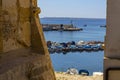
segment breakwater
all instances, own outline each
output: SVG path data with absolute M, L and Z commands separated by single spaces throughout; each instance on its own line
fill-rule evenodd
M 83 29 L 82 28 L 78 28 L 76 27 L 72 24 L 64 25 L 66 24 L 42 24 L 43 30 L 44 31 L 82 31 Z
M 64 43 L 66 42 L 59 43 L 57 42 L 47 41 L 47 43 L 48 49 L 50 53 L 56 53 L 54 52 L 59 53 L 63 52 L 64 53 L 69 52 L 73 51 L 71 52 L 78 51 L 80 52 L 85 51 L 89 52 L 94 51 L 100 51 L 104 50 L 104 42 L 98 41 L 87 41 L 89 42 L 81 41 L 77 42 L 73 41 L 69 42 Z

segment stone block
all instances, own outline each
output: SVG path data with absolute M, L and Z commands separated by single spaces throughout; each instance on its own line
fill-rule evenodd
M 120 19 L 120 7 L 119 3 L 120 5 L 120 0 L 115 0 L 117 1 L 113 0 L 108 0 L 107 3 L 107 28 L 106 37 L 106 41 L 105 48 L 106 46 L 105 50 L 106 48 L 105 53 L 105 57 L 114 58 L 120 58 L 120 43 L 119 45 L 120 41 L 120 21 L 119 23 Z
M 105 60 L 104 58 L 104 80 L 120 80 L 120 75 L 119 77 L 120 71 L 120 60 L 118 59 L 110 59 L 106 58 Z

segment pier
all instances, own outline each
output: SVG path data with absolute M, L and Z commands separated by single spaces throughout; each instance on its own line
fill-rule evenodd
M 82 31 L 83 29 L 82 28 L 78 28 L 72 25 L 73 24 L 67 24 L 69 25 L 65 24 L 67 25 L 63 24 L 42 24 L 43 30 L 44 31 Z

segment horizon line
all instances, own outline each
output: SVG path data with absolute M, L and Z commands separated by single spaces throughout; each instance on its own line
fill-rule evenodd
M 107 19 L 105 18 L 94 18 L 90 17 L 92 18 L 80 17 L 39 17 L 42 18 L 79 18 L 90 19 Z

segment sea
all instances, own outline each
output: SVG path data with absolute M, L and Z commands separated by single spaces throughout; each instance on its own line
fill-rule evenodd
M 106 28 L 104 27 L 99 27 L 106 25 L 106 19 L 89 18 L 69 18 L 48 17 L 44 18 L 40 18 L 40 22 L 43 24 L 70 24 L 72 23 L 75 27 L 82 28 L 83 28 L 83 31 L 51 31 L 44 31 L 44 34 L 46 41 L 61 42 L 68 42 L 73 41 L 77 42 L 82 40 L 83 41 L 104 41 L 104 39 L 106 32 Z M 90 75 L 92 75 L 94 71 L 95 72 L 103 72 L 103 65 L 104 51 L 91 52 L 87 52 L 85 51 L 83 52 L 69 52 L 65 54 L 63 53 L 58 53 L 50 54 L 50 55 L 52 62 L 54 70 L 60 72 L 65 72 L 69 69 L 67 68 L 76 68 L 77 70 L 81 70 L 83 69 L 89 71 Z

